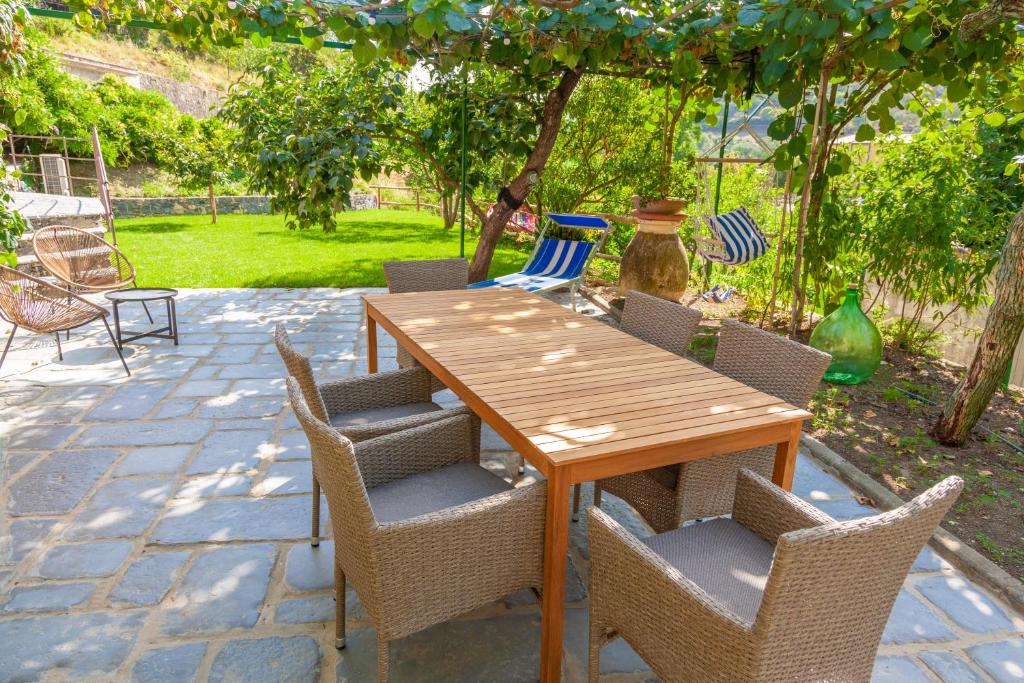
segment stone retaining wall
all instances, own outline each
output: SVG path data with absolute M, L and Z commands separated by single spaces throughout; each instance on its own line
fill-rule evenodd
M 205 197 L 168 197 L 152 198 L 130 197 L 116 197 L 111 199 L 112 209 L 115 218 L 128 218 L 175 215 L 200 215 L 209 213 L 209 199 Z M 271 214 L 269 197 L 261 196 L 219 196 L 216 198 L 218 214 Z M 371 194 L 352 193 L 352 209 L 357 210 L 377 208 L 376 197 Z

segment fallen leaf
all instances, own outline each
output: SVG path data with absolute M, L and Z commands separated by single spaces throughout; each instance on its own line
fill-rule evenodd
M 989 470 L 979 470 L 978 473 L 979 476 L 988 477 L 992 476 L 993 472 Z
M 866 419 L 872 419 L 876 417 L 877 417 L 877 413 L 872 410 L 866 410 L 862 416 Z
M 869 506 L 877 509 L 877 504 L 874 500 L 869 497 L 861 495 L 857 495 L 859 496 L 855 496 L 855 500 L 860 504 Z

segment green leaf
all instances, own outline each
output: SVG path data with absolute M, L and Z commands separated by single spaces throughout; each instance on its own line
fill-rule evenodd
M 891 18 L 887 17 L 865 35 L 865 39 L 870 42 L 871 41 L 882 40 L 886 39 L 894 32 L 896 27 Z
M 984 123 L 990 127 L 997 128 L 1001 126 L 1005 123 L 1006 119 L 1005 115 L 999 112 L 992 112 L 985 115 L 983 118 Z
M 971 85 L 962 79 L 956 79 L 948 84 L 946 91 L 947 98 L 950 102 L 954 103 L 962 101 L 970 93 Z
M 357 64 L 362 65 L 368 65 L 376 59 L 377 55 L 376 47 L 362 36 L 359 37 L 363 39 L 359 39 L 352 45 L 352 55 Z
M 1020 164 L 1014 159 L 1008 163 L 1004 169 L 1004 175 L 1008 177 L 1016 174 L 1020 168 Z
M 473 22 L 460 13 L 450 9 L 445 14 L 445 22 L 451 30 L 458 32 L 466 32 L 472 30 L 474 26 Z
M 28 114 L 28 110 L 24 108 L 20 108 L 15 110 L 14 115 L 14 122 L 15 126 L 20 126 L 24 123 L 27 118 Z
M 916 52 L 921 50 L 930 45 L 933 39 L 929 25 L 917 29 L 904 35 L 902 41 L 902 45 L 909 50 Z
M 435 31 L 434 26 L 427 13 L 419 13 L 413 21 L 412 27 L 415 32 L 422 37 L 428 39 L 432 37 Z
M 766 85 L 771 85 L 777 82 L 785 74 L 789 67 L 789 62 L 779 60 L 771 62 L 765 67 L 762 73 L 762 79 Z
M 746 27 L 750 27 L 756 25 L 765 15 L 765 11 L 758 9 L 744 8 L 739 11 L 737 15 L 737 20 L 740 25 Z
M 864 123 L 859 126 L 856 132 L 855 137 L 856 141 L 861 142 L 869 141 L 874 139 L 876 135 L 876 131 L 870 124 Z
M 803 96 L 803 89 L 800 83 L 794 79 L 780 84 L 778 94 L 779 105 L 785 108 L 790 108 L 796 106 L 801 100 Z
M 878 60 L 879 68 L 890 71 L 901 69 L 909 65 L 909 62 L 898 51 L 883 51 L 878 54 Z
M 252 32 L 249 36 L 249 40 L 254 47 L 261 48 L 269 47 L 273 42 L 270 37 L 257 32 Z
M 816 38 L 823 39 L 831 36 L 836 33 L 840 25 L 839 19 L 834 18 L 830 18 L 816 23 L 811 34 Z
M 779 141 L 787 139 L 793 132 L 795 128 L 795 118 L 791 115 L 786 114 L 777 118 L 768 126 L 767 131 L 768 135 L 773 139 Z
M 606 31 L 613 29 L 618 24 L 618 20 L 615 15 L 607 14 L 595 14 L 587 17 L 587 23 L 600 29 Z

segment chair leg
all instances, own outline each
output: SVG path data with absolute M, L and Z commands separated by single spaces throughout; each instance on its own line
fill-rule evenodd
M 378 635 L 378 679 L 379 683 L 388 683 L 389 679 L 390 649 L 388 641 L 382 640 Z
M 601 628 L 591 625 L 589 631 L 589 651 L 588 674 L 588 683 L 598 683 L 600 668 L 599 659 L 602 640 Z
M 579 522 L 579 513 L 581 489 L 581 484 L 578 483 L 574 485 L 573 492 L 573 499 L 572 522 Z
M 19 327 L 14 323 L 10 334 L 3 351 L 2 355 L 0 355 L 0 366 L 1 368 L 11 345 L 16 332 Z
M 518 459 L 517 474 L 522 477 L 525 473 L 525 459 L 521 454 L 516 454 L 518 455 Z
M 335 647 L 338 649 L 344 649 L 346 645 L 346 578 L 335 558 L 335 588 L 336 610 L 336 636 Z
M 150 323 L 153 324 L 154 320 L 152 316 L 149 311 L 145 301 L 140 301 L 145 311 Z M 133 281 L 132 286 L 137 289 L 139 288 L 137 283 Z
M 599 508 L 601 507 L 601 490 L 595 481 L 594 496 L 594 507 Z
M 61 362 L 63 359 L 61 344 L 60 335 L 59 331 L 54 333 L 55 335 L 58 352 L 58 357 Z
M 314 474 L 312 482 L 312 519 L 311 538 L 310 543 L 312 547 L 318 547 L 320 543 L 319 535 L 320 523 L 320 485 Z
M 122 350 L 115 339 L 108 322 L 107 321 L 105 316 L 101 317 L 112 343 L 117 353 L 128 376 L 132 376 L 123 356 Z

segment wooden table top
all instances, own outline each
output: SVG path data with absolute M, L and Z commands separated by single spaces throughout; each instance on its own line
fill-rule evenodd
M 672 354 L 601 322 L 570 311 L 542 297 L 514 289 L 482 289 L 364 296 L 368 312 L 422 363 L 450 387 L 529 460 L 539 457 L 554 465 L 701 440 L 808 419 L 810 413 L 711 370 L 698 363 Z

